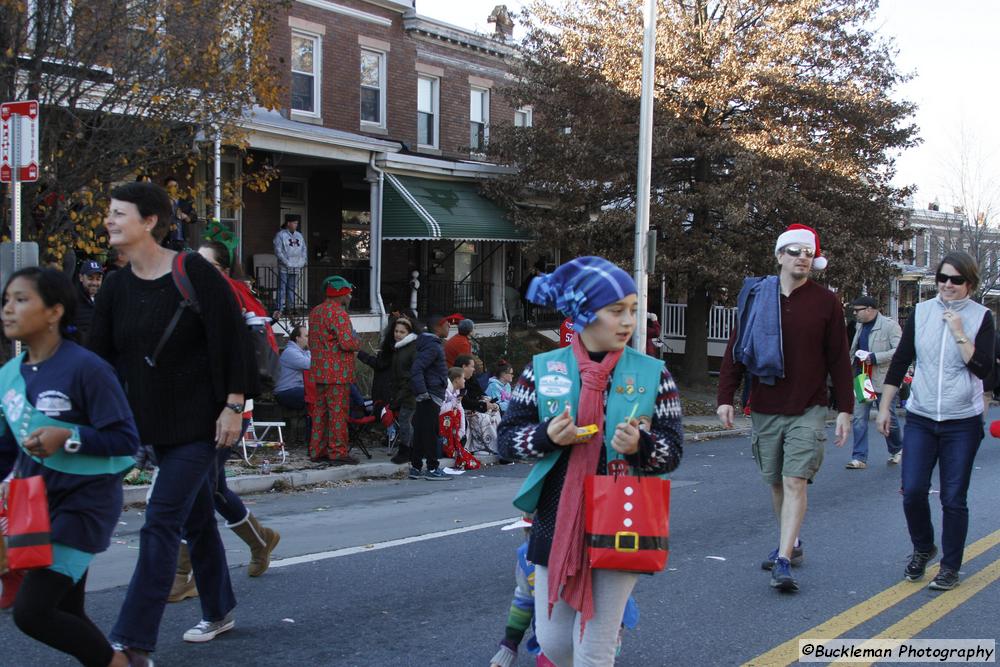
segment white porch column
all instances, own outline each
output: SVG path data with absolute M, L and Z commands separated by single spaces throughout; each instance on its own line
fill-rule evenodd
M 383 173 L 372 164 L 368 171 L 366 179 L 370 186 L 370 244 L 369 248 L 371 269 L 369 283 L 370 305 L 370 312 L 381 316 L 385 314 L 380 291 L 382 267 L 382 199 Z M 385 323 L 384 318 L 380 318 L 380 329 Z
M 898 321 L 899 307 L 899 279 L 894 277 L 890 279 L 889 290 L 888 315 L 891 319 Z
M 504 276 L 504 266 L 507 246 L 507 242 L 499 242 L 500 247 L 490 260 L 491 266 L 490 277 L 490 281 L 492 285 L 490 309 L 493 319 L 500 321 L 504 321 L 505 274 Z

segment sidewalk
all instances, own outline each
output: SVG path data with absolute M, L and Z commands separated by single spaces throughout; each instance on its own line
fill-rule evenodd
M 321 483 L 371 479 L 383 479 L 392 478 L 406 473 L 410 465 L 392 463 L 384 450 L 377 448 L 371 450 L 372 458 L 367 460 L 357 449 L 351 452 L 363 461 L 357 465 L 290 471 L 265 475 L 255 474 L 229 476 L 226 481 L 229 488 L 240 495 L 268 492 L 278 486 L 278 490 L 288 490 Z M 749 419 L 738 416 L 734 430 L 722 430 L 718 418 L 714 416 L 686 416 L 684 420 L 686 444 L 733 436 L 747 436 L 750 430 Z M 149 489 L 148 485 L 125 485 L 124 490 L 124 505 L 144 504 Z M 497 456 L 481 453 L 475 456 L 485 465 L 495 464 Z M 441 468 L 453 465 L 453 459 L 440 459 Z

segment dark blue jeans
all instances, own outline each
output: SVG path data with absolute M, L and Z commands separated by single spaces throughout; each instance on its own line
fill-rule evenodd
M 902 475 L 904 512 L 914 550 L 929 551 L 934 545 L 934 531 L 930 514 L 929 493 L 934 466 L 938 466 L 942 517 L 942 567 L 958 571 L 961 565 L 968 528 L 967 494 L 975 458 L 984 435 L 982 416 L 937 422 L 908 412 L 903 441 Z
M 225 464 L 232 454 L 233 448 L 216 448 L 216 455 L 215 490 L 213 498 L 216 511 L 224 518 L 230 527 L 244 520 L 249 512 L 239 496 L 228 487 L 225 471 Z M 245 433 L 250 421 L 249 419 L 243 419 L 243 432 Z
M 173 581 L 182 534 L 188 543 L 204 621 L 220 621 L 236 606 L 223 544 L 217 528 L 213 498 L 216 482 L 216 448 L 213 442 L 200 441 L 175 446 L 155 448 L 159 466 L 147 505 L 145 522 L 140 532 L 139 558 L 118 618 L 110 635 L 111 640 L 135 648 L 150 651 L 155 650 L 161 619 Z

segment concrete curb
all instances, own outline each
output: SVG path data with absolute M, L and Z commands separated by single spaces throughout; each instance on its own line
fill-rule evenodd
M 227 478 L 227 486 L 239 495 L 262 493 L 270 490 L 279 482 L 291 488 L 302 487 L 321 483 L 365 479 L 387 479 L 407 472 L 409 464 L 395 464 L 384 460 L 384 462 L 364 462 L 357 465 L 311 469 L 261 475 L 241 475 Z M 150 485 L 124 486 L 124 505 L 145 504 Z M 497 457 L 491 454 L 478 454 L 477 458 L 486 466 L 496 463 Z M 453 465 L 454 459 L 440 459 L 440 466 L 445 467 Z

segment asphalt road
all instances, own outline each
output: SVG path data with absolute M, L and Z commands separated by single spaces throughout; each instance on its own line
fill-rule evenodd
M 910 550 L 898 492 L 898 468 L 884 465 L 884 443 L 872 440 L 871 467 L 863 471 L 845 470 L 851 451 L 828 444 L 825 464 L 811 491 L 804 533 L 805 563 L 795 571 L 803 590 L 794 596 L 775 592 L 758 564 L 778 541 L 767 490 L 756 473 L 747 438 L 733 438 L 688 445 L 682 465 L 673 477 L 671 553 L 668 572 L 641 579 L 635 593 L 642 613 L 638 629 L 627 633 L 618 666 L 788 664 L 797 657 L 797 637 L 913 637 L 933 639 L 997 638 L 1000 622 L 1000 442 L 988 436 L 980 450 L 970 492 L 970 535 L 962 587 L 942 595 L 900 580 Z M 236 629 L 205 645 L 185 644 L 179 636 L 201 618 L 197 600 L 168 606 L 161 629 L 157 664 L 196 666 L 375 665 L 486 666 L 502 634 L 513 585 L 514 552 L 522 537 L 519 531 L 501 532 L 498 522 L 517 516 L 510 502 L 528 466 L 497 467 L 441 483 L 404 480 L 358 482 L 307 491 L 250 497 L 251 510 L 283 533 L 274 569 L 255 581 L 245 576 L 246 549 L 224 529 L 238 601 Z M 125 513 L 114 545 L 92 567 L 88 608 L 97 624 L 107 630 L 113 623 L 135 560 L 140 514 Z M 72 661 L 20 635 L 7 614 L 0 616 L 0 665 L 70 665 Z M 518 666 L 535 664 L 522 650 Z

